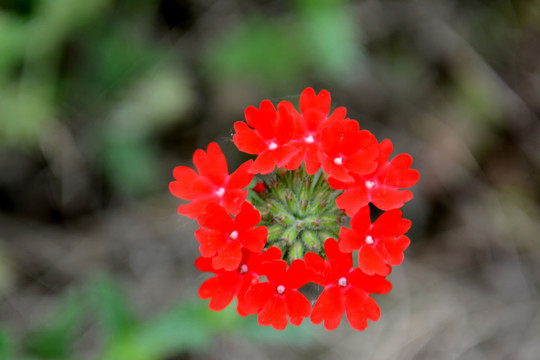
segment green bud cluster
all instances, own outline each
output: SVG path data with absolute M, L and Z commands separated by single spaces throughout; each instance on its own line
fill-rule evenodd
M 338 238 L 339 232 L 347 217 L 343 211 L 336 206 L 335 199 L 343 192 L 332 189 L 328 184 L 326 175 L 321 169 L 315 175 L 308 175 L 303 166 L 293 171 L 279 169 L 271 175 L 261 180 L 266 188 L 261 192 L 250 191 L 250 200 L 259 211 L 262 219 L 260 224 L 268 227 L 268 234 L 267 247 L 276 246 L 282 250 L 283 258 L 289 262 L 299 258 L 309 251 L 317 253 L 324 257 L 324 241 L 329 238 Z

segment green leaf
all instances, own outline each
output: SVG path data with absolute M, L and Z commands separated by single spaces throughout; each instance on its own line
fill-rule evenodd
M 112 342 L 99 359 L 114 360 L 159 360 L 177 354 L 188 351 L 200 350 L 210 345 L 216 336 L 233 331 L 238 328 L 243 319 L 236 314 L 233 308 L 219 312 L 214 312 L 208 309 L 205 303 L 200 302 L 195 304 L 184 303 L 140 325 L 127 336 L 119 341 Z
M 0 329 L 0 360 L 6 360 L 12 358 L 10 355 L 11 354 L 12 340 L 8 333 L 2 329 Z
M 58 308 L 43 326 L 29 335 L 25 342 L 25 347 L 27 352 L 41 359 L 66 359 L 70 358 L 73 343 L 78 331 L 80 323 L 83 305 L 79 296 L 69 292 Z
M 12 69 L 23 56 L 27 26 L 24 22 L 15 17 L 11 16 L 7 13 L 0 12 L 0 84 Z
M 305 48 L 312 65 L 319 74 L 326 74 L 341 79 L 356 70 L 357 65 L 363 62 L 363 47 L 358 35 L 357 28 L 349 10 L 343 1 L 301 1 L 298 12 L 300 30 L 304 40 Z
M 139 41 L 130 38 L 129 34 L 121 27 L 115 27 L 111 26 L 106 28 L 106 32 L 99 32 L 94 34 L 87 51 L 92 51 L 96 59 L 95 63 L 91 64 L 92 69 L 88 75 L 84 77 L 84 81 L 95 83 L 97 92 L 104 88 L 111 93 L 120 88 L 125 86 L 162 60 L 166 55 L 165 51 L 151 44 L 145 44 Z
M 50 98 L 50 88 L 46 86 L 20 86 L 15 84 L 11 86 L 0 87 L 0 140 L 10 144 L 15 144 L 34 145 L 37 141 L 44 130 L 44 128 L 54 117 L 54 110 Z
M 136 139 L 122 138 L 120 134 L 113 133 L 107 135 L 106 139 L 101 140 L 102 146 L 100 147 L 98 156 L 99 164 L 102 168 L 106 176 L 118 192 L 128 197 L 136 197 L 147 193 L 155 189 L 160 182 L 160 178 L 159 157 L 155 149 L 150 142 Z
M 137 326 L 138 322 L 135 315 L 131 309 L 127 298 L 119 288 L 117 284 L 110 278 L 103 276 L 95 281 L 89 288 L 88 292 L 92 303 L 97 312 L 97 319 L 102 329 L 103 335 L 107 342 L 114 343 L 129 335 Z
M 53 52 L 70 32 L 84 24 L 88 23 L 103 13 L 104 10 L 110 0 L 89 0 L 83 1 L 61 0 L 43 0 L 38 2 L 38 6 L 32 22 L 32 36 L 28 41 L 31 45 L 31 57 L 35 58 L 39 58 L 45 54 Z
M 296 80 L 305 62 L 304 55 L 299 46 L 299 42 L 289 23 L 279 22 L 272 23 L 260 18 L 254 18 L 239 26 L 236 30 L 228 32 L 226 36 L 220 39 L 211 50 L 207 57 L 207 65 L 213 72 L 217 76 L 225 78 L 241 78 L 246 79 L 253 78 L 277 85 L 288 84 Z

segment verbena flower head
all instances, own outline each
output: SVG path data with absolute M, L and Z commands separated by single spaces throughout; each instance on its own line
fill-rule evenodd
M 200 286 L 199 295 L 202 299 L 210 299 L 209 308 L 215 311 L 223 310 L 236 297 L 237 311 L 242 316 L 257 313 L 259 324 L 281 330 L 289 323 L 299 326 L 308 316 L 315 325 L 324 322 L 325 329 L 332 330 L 338 326 L 344 313 L 353 329 L 364 330 L 369 320 L 376 321 L 380 316 L 380 309 L 371 295 L 388 293 L 392 286 L 386 278 L 393 267 L 401 264 L 410 241 L 406 234 L 412 223 L 403 218 L 400 208 L 414 196 L 408 189 L 419 180 L 418 171 L 411 169 L 412 159 L 409 154 L 400 154 L 390 160 L 392 145 L 390 140 L 379 141 L 355 120 L 346 118 L 346 108 L 340 107 L 331 112 L 331 95 L 323 89 L 318 95 L 311 87 L 301 93 L 298 111 L 290 101 L 282 101 L 276 106 L 266 99 L 258 107 L 250 106 L 245 110 L 245 120 L 234 123 L 233 141 L 238 150 L 255 156 L 229 175 L 226 159 L 216 143 L 209 144 L 207 151 L 197 150 L 192 158 L 198 173 L 188 167 L 178 166 L 173 173 L 175 180 L 170 185 L 171 194 L 189 202 L 179 206 L 178 213 L 197 220 L 200 227 L 195 233 L 201 256 L 196 261 L 197 269 L 214 274 Z M 309 298 L 301 292 L 308 283 L 317 284 L 323 288 L 317 298 Z M 369 206 L 378 208 L 379 217 L 374 218 Z

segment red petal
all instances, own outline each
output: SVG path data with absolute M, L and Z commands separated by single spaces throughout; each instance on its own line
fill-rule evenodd
M 214 186 L 209 179 L 204 177 L 200 176 L 191 183 L 190 190 L 193 199 L 195 199 L 203 196 L 214 197 L 215 195 L 214 190 Z
M 311 108 L 315 107 L 314 104 L 316 104 L 316 94 L 313 88 L 309 87 L 305 89 L 304 89 L 302 93 L 301 94 L 299 104 L 300 102 L 300 110 L 302 113 L 306 111 Z
M 273 155 L 271 151 L 267 151 L 262 153 L 261 153 L 251 165 L 248 171 L 253 174 L 262 174 L 262 175 L 270 173 L 274 170 L 275 166 L 275 161 Z
M 267 240 L 268 234 L 268 230 L 264 225 L 259 227 L 245 231 L 242 235 L 242 241 L 243 247 L 253 252 L 258 253 L 263 250 Z
M 348 287 L 345 296 L 345 305 L 347 318 L 352 328 L 361 331 L 367 327 L 367 320 L 368 318 L 374 321 L 378 320 L 380 316 L 380 309 L 374 300 L 366 294 L 353 287 Z
M 285 280 L 283 284 L 288 288 L 298 289 L 306 284 L 311 281 L 314 274 L 313 270 L 307 267 L 304 261 L 300 259 L 297 259 L 292 262 L 287 271 Z
M 371 225 L 370 215 L 370 211 L 369 206 L 365 206 L 359 210 L 352 218 L 350 224 L 353 230 L 354 230 L 361 236 L 365 236 L 367 233 Z
M 405 188 L 410 187 L 416 184 L 419 179 L 419 174 L 417 170 L 409 169 L 413 161 L 411 156 L 407 154 L 400 154 L 391 161 L 387 171 L 385 184 L 389 186 L 400 188 Z
M 362 246 L 359 251 L 359 267 L 367 274 L 376 274 L 384 276 L 388 275 L 390 272 L 390 268 L 386 264 L 385 260 L 381 256 L 379 253 L 377 253 L 373 247 L 368 245 Z
M 191 184 L 198 176 L 196 172 L 192 169 L 188 167 L 182 166 L 178 166 L 173 170 L 173 174 L 174 178 L 179 181 L 174 181 L 169 184 L 169 189 L 171 193 L 175 196 L 185 200 L 189 200 L 193 199 L 193 195 L 191 191 Z
M 345 211 L 347 215 L 352 216 L 360 209 L 365 206 L 369 204 L 369 199 L 367 190 L 365 186 L 361 186 L 347 190 L 342 194 L 336 198 L 336 205 Z
M 330 109 L 331 98 L 329 92 L 325 90 L 320 91 L 320 92 L 317 96 L 314 91 L 311 87 L 307 87 L 302 93 L 300 97 L 300 108 L 302 113 L 310 109 L 316 109 L 322 112 L 326 115 Z
M 187 204 L 180 205 L 178 208 L 178 214 L 186 216 L 191 219 L 195 219 L 204 212 L 204 210 L 209 202 L 216 201 L 214 198 L 210 198 L 206 198 L 198 199 L 194 200 Z
M 202 257 L 200 257 L 195 260 L 195 264 L 198 270 L 202 272 L 215 272 L 211 262 L 211 259 Z
M 252 106 L 248 107 L 245 111 L 245 117 L 248 124 L 258 132 L 263 139 L 270 139 L 274 137 L 275 133 L 275 129 L 277 118 L 277 113 L 273 104 L 268 100 L 263 100 L 260 105 L 260 110 Z
M 366 130 L 360 131 L 358 122 L 351 119 L 346 119 L 339 122 L 334 122 L 333 127 L 337 129 L 336 133 L 339 134 L 340 141 L 339 146 L 340 151 L 347 156 L 350 156 L 365 148 L 369 144 L 369 140 L 374 140 L 374 136 Z M 376 141 L 374 145 L 377 145 Z
M 326 261 L 316 254 L 311 252 L 309 252 L 304 255 L 304 260 L 307 266 L 313 270 L 315 274 L 312 280 L 313 282 L 322 286 L 326 286 L 329 283 L 328 274 L 325 270 L 326 270 Z
M 321 165 L 320 154 L 318 146 L 307 146 L 306 148 L 305 157 L 305 161 L 306 171 L 309 175 L 313 175 L 314 174 L 320 169 Z
M 306 131 L 313 132 L 317 132 L 326 119 L 326 114 L 323 113 L 315 109 L 309 109 L 304 112 L 303 111 L 304 118 L 304 122 Z
M 254 227 L 260 223 L 261 217 L 259 212 L 252 204 L 248 202 L 243 202 L 241 210 L 235 219 L 235 226 L 240 229 L 249 229 Z
M 263 307 L 259 313 L 258 318 L 258 322 L 261 326 L 265 326 L 272 325 L 273 328 L 277 330 L 283 330 L 286 328 L 288 321 L 286 315 L 286 304 L 283 296 L 273 296 L 269 302 Z
M 378 162 L 381 164 L 388 162 L 389 157 L 393 150 L 393 146 L 390 140 L 389 139 L 385 139 L 379 143 L 379 151 Z
M 340 122 L 326 123 L 325 126 L 321 128 L 319 134 L 321 150 L 325 153 L 330 157 L 334 158 L 340 150 L 341 140 L 343 136 L 343 130 L 341 126 L 339 126 L 343 124 Z
M 236 296 L 237 298 L 237 311 L 240 316 L 244 317 L 248 315 L 247 308 L 248 310 L 246 295 L 253 285 L 258 284 L 259 280 L 258 281 L 258 276 L 252 274 L 248 272 L 240 276 L 241 279 Z
M 212 263 L 213 267 L 217 270 L 222 269 L 229 271 L 235 270 L 239 267 L 242 257 L 242 251 L 240 243 L 237 241 L 233 241 L 226 244 L 219 251 L 217 255 L 212 259 Z
M 297 290 L 289 290 L 284 293 L 287 309 L 287 313 L 290 319 L 291 324 L 297 326 L 301 324 L 304 318 L 309 317 L 311 312 L 311 304 L 308 299 Z
M 353 266 L 352 255 L 349 251 L 345 253 L 341 251 L 337 241 L 330 238 L 325 241 L 324 247 L 327 258 L 333 269 L 335 273 L 342 275 L 346 275 L 350 270 Z
M 261 272 L 260 275 L 266 275 L 269 281 L 277 285 L 284 285 L 287 278 L 287 263 L 283 260 L 277 260 L 273 261 L 266 262 L 261 264 L 260 268 Z
M 276 138 L 280 144 L 287 144 L 292 138 L 295 132 L 295 125 L 293 116 L 288 105 L 284 102 L 280 102 L 278 106 L 278 121 L 276 129 Z
M 355 179 L 355 183 L 345 183 L 333 178 L 328 178 L 328 182 L 329 184 L 333 189 L 340 190 L 352 189 L 353 188 L 359 184 L 359 182 Z M 354 178 L 354 173 L 353 176 Z
M 389 239 L 384 242 L 385 247 L 388 253 L 387 259 L 387 263 L 391 265 L 400 265 L 404 259 L 403 251 L 409 246 L 410 242 L 409 238 L 403 235 L 394 240 L 395 239 Z
M 210 203 L 205 207 L 205 212 L 201 214 L 197 219 L 198 222 L 201 227 L 204 227 L 217 230 L 221 232 L 229 233 L 235 230 L 236 226 L 234 221 L 229 214 L 225 208 L 215 203 Z
M 339 243 L 339 247 L 340 251 L 345 252 L 345 253 L 355 251 L 359 249 L 365 242 L 365 237 L 361 236 L 353 230 L 343 227 L 341 227 L 339 235 L 340 240 Z
M 274 158 L 277 166 L 279 167 L 283 167 L 288 164 L 291 160 L 298 152 L 299 151 L 295 146 L 291 145 L 283 145 L 274 151 Z
M 239 278 L 238 272 L 223 273 L 216 276 L 205 281 L 201 286 L 198 293 L 200 298 L 204 300 L 205 299 L 210 298 L 209 308 L 214 311 L 220 311 L 230 304 L 236 292 L 238 284 Z
M 260 136 L 257 132 L 248 127 L 248 125 L 244 122 L 239 121 L 234 124 L 235 133 L 233 136 L 233 141 L 237 148 L 241 151 L 250 154 L 258 154 L 267 149 L 266 143 Z
M 364 175 L 372 173 L 377 167 L 376 156 L 377 158 L 378 151 L 376 147 L 372 147 L 361 151 L 355 154 L 348 157 L 345 162 L 345 167 L 350 171 L 356 174 L 360 175 Z
M 363 272 L 360 268 L 355 268 L 348 276 L 347 278 L 352 286 L 356 287 L 369 294 L 375 293 L 380 294 L 385 294 L 389 292 L 392 288 L 391 283 L 381 276 L 375 275 L 368 275 Z
M 253 161 L 249 160 L 244 163 L 234 172 L 228 177 L 226 188 L 229 189 L 244 189 L 249 185 L 253 178 L 253 174 L 249 173 L 248 170 L 251 165 Z
M 391 236 L 396 237 L 405 233 L 408 231 L 411 225 L 411 221 L 406 219 L 402 219 L 402 213 L 399 209 L 394 209 L 385 212 L 380 215 L 378 219 L 374 222 L 372 227 L 369 233 L 374 237 Z
M 333 330 L 339 326 L 343 313 L 345 310 L 345 300 L 339 287 L 335 285 L 332 285 L 325 288 L 317 300 L 312 310 L 311 319 L 314 324 L 318 324 L 324 320 L 324 327 L 328 330 Z
M 262 273 L 263 269 L 260 268 L 262 264 L 270 261 L 277 260 L 281 258 L 281 250 L 273 245 L 265 251 L 259 254 L 256 254 L 249 258 L 248 262 L 249 270 L 257 274 Z
M 321 159 L 323 168 L 325 172 L 328 176 L 336 179 L 343 182 L 352 182 L 355 180 L 342 165 L 335 164 L 334 159 L 330 159 L 327 154 L 322 154 Z
M 211 257 L 215 256 L 220 249 L 226 244 L 227 238 L 224 233 L 205 229 L 204 228 L 200 228 L 195 231 L 195 236 L 197 240 L 200 244 L 199 249 L 201 256 L 206 257 Z
M 407 188 L 415 185 L 419 180 L 419 173 L 417 170 L 411 169 L 404 172 L 403 171 L 400 181 L 399 188 Z
M 229 174 L 226 159 L 217 143 L 213 142 L 207 146 L 207 153 L 200 149 L 195 151 L 193 158 L 193 162 L 200 175 L 209 179 L 215 184 L 219 185 L 223 184 L 226 178 Z
M 304 160 L 304 154 L 300 147 L 296 147 L 298 151 L 296 153 L 289 161 L 285 166 L 286 169 L 291 171 L 296 169 L 300 167 L 300 166 Z M 292 146 L 297 146 L 293 144 Z
M 346 108 L 344 107 L 337 107 L 328 118 L 328 122 L 342 121 L 345 119 L 346 113 Z
M 260 311 L 265 305 L 276 293 L 275 286 L 268 282 L 264 282 L 257 284 L 253 285 L 246 293 L 246 299 L 247 303 L 245 309 L 248 314 L 254 314 Z
M 227 190 L 224 195 L 222 199 L 222 204 L 226 210 L 230 213 L 235 216 L 240 212 L 241 206 L 245 201 L 247 197 L 248 192 L 239 190 Z
M 372 203 L 380 209 L 385 211 L 393 209 L 402 207 L 404 203 L 412 199 L 413 195 L 410 191 L 406 190 L 399 190 L 388 188 L 379 188 L 371 191 L 371 199 Z

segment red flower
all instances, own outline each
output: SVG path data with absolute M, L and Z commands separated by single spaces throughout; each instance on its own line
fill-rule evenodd
M 177 167 L 174 172 L 175 181 L 170 183 L 170 192 L 189 203 L 179 206 L 178 212 L 198 221 L 200 227 L 195 233 L 201 255 L 195 262 L 199 270 L 214 274 L 199 287 L 199 297 L 209 300 L 209 309 L 216 311 L 223 310 L 236 297 L 238 313 L 242 316 L 258 314 L 258 324 L 282 330 L 290 323 L 298 327 L 307 316 L 316 324 L 323 322 L 326 329 L 331 330 L 339 326 L 344 312 L 353 329 L 362 330 L 368 326 L 368 319 L 375 321 L 380 318 L 380 309 L 370 294 L 390 292 L 392 285 L 384 277 L 403 261 L 403 253 L 411 241 L 404 235 L 412 223 L 397 209 L 414 196 L 407 189 L 419 180 L 418 171 L 411 169 L 412 157 L 403 153 L 389 160 L 393 145 L 388 139 L 379 143 L 369 131 L 361 129 L 357 121 L 346 118 L 346 110 L 342 107 L 330 112 L 331 96 L 325 89 L 318 93 L 307 87 L 300 96 L 299 111 L 288 101 L 281 101 L 276 107 L 268 100 L 262 101 L 259 107 L 247 107 L 244 121 L 235 122 L 233 142 L 240 151 L 257 156 L 229 175 L 225 157 L 216 143 L 209 144 L 206 152 L 198 149 L 192 158 L 197 171 L 184 166 Z M 325 287 L 312 308 L 310 301 L 298 290 L 309 282 L 313 282 Z M 370 203 L 384 211 L 372 224 L 370 216 Z M 275 175 L 251 182 L 254 174 L 269 174 L 277 168 Z M 353 251 L 358 251 L 358 267 L 353 265 Z M 349 228 L 341 225 L 347 221 L 345 214 L 351 217 Z M 247 201 L 248 186 L 253 196 Z M 333 240 L 339 231 L 339 241 Z
M 253 175 L 246 172 L 253 162 L 250 160 L 243 164 L 233 173 L 229 175 L 226 159 L 218 145 L 212 142 L 208 145 L 207 153 L 200 149 L 194 152 L 193 162 L 199 173 L 186 166 L 179 166 L 174 169 L 173 175 L 176 180 L 169 184 L 169 189 L 172 194 L 182 199 L 192 202 L 179 206 L 178 213 L 193 219 L 203 212 L 207 204 L 214 202 L 224 207 L 233 215 L 238 214 L 243 203 L 247 197 L 247 190 L 243 190 L 251 182 Z
M 403 259 L 403 251 L 408 247 L 410 240 L 402 234 L 408 231 L 411 225 L 410 221 L 402 218 L 402 214 L 400 210 L 396 209 L 385 212 L 371 225 L 369 205 L 358 211 L 351 220 L 350 224 L 352 229 L 342 227 L 339 234 L 340 240 L 339 245 L 339 249 L 344 252 L 359 251 L 359 267 L 367 274 L 376 274 L 385 276 L 390 273 L 390 267 L 386 264 L 393 265 L 400 265 Z
M 325 250 L 328 261 L 323 260 L 319 255 L 312 253 L 307 253 L 304 258 L 308 266 L 315 270 L 316 274 L 314 282 L 325 287 L 314 306 L 311 316 L 312 323 L 318 324 L 323 321 L 326 330 L 333 330 L 340 324 L 343 313 L 346 312 L 347 318 L 351 326 L 357 330 L 364 330 L 367 326 L 367 319 L 377 321 L 380 316 L 380 310 L 376 302 L 369 295 L 374 293 L 383 294 L 388 293 L 393 285 L 381 276 L 364 274 L 360 268 L 353 268 L 352 255 L 339 252 L 338 243 L 333 239 L 328 239 L 325 243 Z
M 324 170 L 328 176 L 345 183 L 349 183 L 354 181 L 352 174 L 362 175 L 373 172 L 377 166 L 377 157 L 379 152 L 377 140 L 368 130 L 360 130 L 358 122 L 347 119 L 346 120 L 333 122 L 324 128 L 321 138 L 321 155 L 322 165 Z
M 355 182 L 349 183 L 336 178 L 330 178 L 329 183 L 333 188 L 346 191 L 336 199 L 336 204 L 350 216 L 366 205 L 371 202 L 381 210 L 389 210 L 401 207 L 406 202 L 413 198 L 413 194 L 407 190 L 398 190 L 410 187 L 416 184 L 419 179 L 419 175 L 418 171 L 410 168 L 412 161 L 412 157 L 407 154 L 400 154 L 394 158 L 389 163 L 389 157 L 392 151 L 392 143 L 388 140 L 383 140 L 379 145 L 379 156 L 377 160 L 378 165 L 375 171 L 368 175 L 352 174 Z
M 233 137 L 233 141 L 239 150 L 251 154 L 257 154 L 258 156 L 253 164 L 249 167 L 249 172 L 254 173 L 267 174 L 273 171 L 276 165 L 282 168 L 295 155 L 297 151 L 294 146 L 291 146 L 290 141 L 295 131 L 294 126 L 294 121 L 288 107 L 284 104 L 278 104 L 278 111 L 276 111 L 273 104 L 268 100 L 264 100 L 261 104 L 259 109 L 252 106 L 248 107 L 245 111 L 245 116 L 247 123 L 240 121 L 234 123 L 235 133 Z
M 211 259 L 201 257 L 196 260 L 195 264 L 200 271 L 207 272 L 212 272 L 216 275 L 202 283 L 199 289 L 199 295 L 202 300 L 210 298 L 209 308 L 214 311 L 219 311 L 228 306 L 236 295 L 237 301 L 237 311 L 242 316 L 247 316 L 246 307 L 246 292 L 255 284 L 259 282 L 261 264 L 281 258 L 281 252 L 277 247 L 272 247 L 261 253 L 254 253 L 244 249 L 242 260 L 238 268 L 232 271 L 220 270 L 215 270 L 212 266 Z
M 265 263 L 261 265 L 261 275 L 265 275 L 269 281 L 253 285 L 246 295 L 248 303 L 247 312 L 253 314 L 258 312 L 258 323 L 263 326 L 273 325 L 271 326 L 278 330 L 284 330 L 288 322 L 287 315 L 290 319 L 291 324 L 297 326 L 301 324 L 304 318 L 309 316 L 311 311 L 311 305 L 308 299 L 298 291 L 299 288 L 311 281 L 312 271 L 306 267 L 304 261 L 298 259 L 293 261 L 287 270 L 287 263 L 283 260 L 277 260 Z
M 317 96 L 313 88 L 306 88 L 302 93 L 300 97 L 300 113 L 298 113 L 291 103 L 286 103 L 295 120 L 296 130 L 293 141 L 294 146 L 298 149 L 298 152 L 285 167 L 289 170 L 294 170 L 298 168 L 304 160 L 307 173 L 311 175 L 315 174 L 321 166 L 320 153 L 319 155 L 320 147 L 321 130 L 325 124 L 343 120 L 346 114 L 346 110 L 343 106 L 336 109 L 329 117 L 330 103 L 331 99 L 329 94 L 326 90 L 322 90 Z
M 253 188 L 253 191 L 257 193 L 260 193 L 266 190 L 266 187 L 264 183 L 260 181 L 259 180 Z
M 198 222 L 201 227 L 195 232 L 195 236 L 200 244 L 199 249 L 202 256 L 212 258 L 212 264 L 215 269 L 233 270 L 237 268 L 242 258 L 242 248 L 244 248 L 257 253 L 263 250 L 268 234 L 267 228 L 263 226 L 256 227 L 259 223 L 261 219 L 260 213 L 247 201 L 243 203 L 241 210 L 235 218 L 231 218 L 228 212 L 222 207 L 214 203 L 207 205 L 206 211 L 197 218 Z

